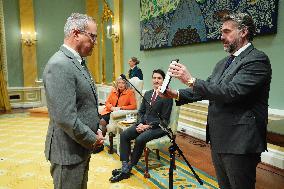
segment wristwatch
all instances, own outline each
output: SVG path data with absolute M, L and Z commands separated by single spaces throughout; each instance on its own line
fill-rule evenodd
M 190 87 L 193 87 L 196 79 L 194 78 L 192 78 L 187 81 L 187 85 Z

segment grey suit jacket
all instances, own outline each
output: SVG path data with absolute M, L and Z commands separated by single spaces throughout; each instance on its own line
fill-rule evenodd
M 71 52 L 61 45 L 60 50 L 53 55 L 48 62 L 44 70 L 43 77 L 48 109 L 50 118 L 49 127 L 47 133 L 45 147 L 45 157 L 53 163 L 63 165 L 69 165 L 78 163 L 90 157 L 92 145 L 96 140 L 95 132 L 97 131 L 99 122 L 98 107 L 96 88 L 88 73 L 81 65 Z
M 224 71 L 225 64 L 229 56 L 217 63 L 212 74 L 206 81 L 197 79 L 193 89 L 188 89 L 180 90 L 180 100 L 176 103 L 180 105 L 186 103 L 204 99 L 209 101 L 206 138 L 211 144 L 212 150 L 218 153 L 232 153 L 236 154 L 255 153 L 259 153 L 267 149 L 266 134 L 268 115 L 268 102 L 271 78 L 272 71 L 269 59 L 264 53 L 256 49 L 251 45 L 244 51 L 240 55 L 236 57 L 233 63 Z

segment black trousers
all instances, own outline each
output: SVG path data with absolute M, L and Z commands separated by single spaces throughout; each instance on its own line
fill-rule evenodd
M 147 130 L 141 133 L 136 132 L 136 124 L 130 127 L 121 133 L 120 138 L 120 160 L 129 162 L 129 157 L 131 154 L 131 163 L 133 166 L 137 164 L 142 154 L 147 142 L 161 137 L 165 135 L 167 133 L 160 128 L 156 128 Z M 133 150 L 132 154 L 131 152 L 131 140 L 132 140 L 135 139 L 135 144 Z
M 105 120 L 107 124 L 109 124 L 110 116 L 111 113 L 108 113 L 104 115 L 100 115 L 100 118 Z
M 219 186 L 222 189 L 254 189 L 256 180 L 256 169 L 257 165 L 260 161 L 260 153 L 240 154 L 236 154 L 216 153 L 211 151 L 213 163 L 215 168 Z

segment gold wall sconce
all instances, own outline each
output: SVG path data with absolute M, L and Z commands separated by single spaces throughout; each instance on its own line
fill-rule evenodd
M 107 35 L 106 35 L 108 39 L 114 39 L 115 42 L 118 42 L 119 38 L 119 36 L 118 32 L 115 32 L 115 25 L 111 25 L 113 26 L 108 25 L 107 28 Z
M 24 45 L 29 46 L 35 45 L 36 40 L 37 41 L 36 37 L 37 33 L 35 32 L 31 33 L 33 32 L 21 32 L 21 39 Z

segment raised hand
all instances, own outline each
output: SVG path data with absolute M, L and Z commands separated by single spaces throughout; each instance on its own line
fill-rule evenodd
M 187 83 L 192 77 L 192 76 L 184 65 L 180 63 L 171 63 L 168 70 L 170 75 L 170 76 L 174 77 L 180 80 L 182 83 L 187 84 Z

